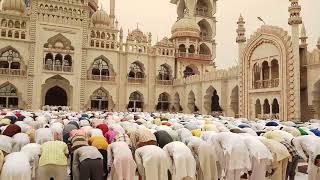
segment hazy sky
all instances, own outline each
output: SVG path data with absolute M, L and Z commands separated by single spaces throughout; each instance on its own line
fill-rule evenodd
M 258 15 L 263 18 L 267 24 L 279 26 L 290 31 L 290 28 L 287 23 L 289 0 L 217 0 L 217 33 L 216 37 L 217 47 L 217 54 L 216 63 L 219 68 L 235 65 L 238 56 L 237 45 L 235 42 L 237 25 L 235 25 L 240 13 L 242 14 L 246 21 L 247 37 L 249 37 L 262 23 L 256 19 Z M 176 5 L 170 4 L 170 0 L 116 0 L 116 16 L 119 22 L 119 25 L 123 27 L 125 33 L 127 33 L 128 29 L 134 30 L 138 23 L 141 30 L 145 32 L 151 32 L 153 36 L 153 44 L 157 39 L 161 40 L 165 36 L 170 37 L 171 33 L 170 30 L 177 17 L 176 12 Z M 300 0 L 300 4 L 302 5 L 302 14 L 304 23 L 306 27 L 308 36 L 309 49 L 315 48 L 317 40 L 320 36 L 320 23 L 319 16 L 320 0 Z M 109 0 L 99 0 L 103 4 L 103 8 L 109 12 Z

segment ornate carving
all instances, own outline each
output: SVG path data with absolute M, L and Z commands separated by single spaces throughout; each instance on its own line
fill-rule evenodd
M 48 39 L 47 43 L 43 46 L 46 48 L 52 48 L 61 49 L 70 50 L 74 50 L 74 48 L 71 44 L 71 41 L 64 36 L 60 33 Z

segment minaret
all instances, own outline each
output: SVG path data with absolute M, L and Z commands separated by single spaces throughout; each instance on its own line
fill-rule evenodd
M 115 0 L 110 0 L 110 15 L 109 15 L 111 19 L 112 24 L 114 24 L 115 16 Z
M 245 32 L 246 32 L 245 26 L 245 22 L 241 14 L 240 15 L 240 16 L 237 23 L 238 25 L 238 27 L 236 31 L 237 32 L 237 36 L 236 41 L 238 44 L 238 53 L 239 71 L 240 76 L 239 81 L 239 106 L 241 105 L 241 107 L 239 107 L 239 112 L 240 117 L 243 117 L 245 114 L 244 109 L 245 104 L 244 103 L 244 93 L 243 82 L 244 84 L 242 77 L 243 77 L 243 73 L 245 72 L 243 68 L 242 55 L 243 57 L 243 50 L 245 46 L 246 40 Z
M 120 31 L 120 36 L 119 34 L 120 41 L 119 43 L 120 49 L 121 52 L 123 49 L 123 30 L 121 26 Z
M 306 31 L 304 24 L 302 24 L 300 35 L 300 42 L 301 40 L 300 44 L 300 48 L 306 48 L 308 44 L 307 43 L 307 39 L 308 39 Z
M 300 92 L 300 64 L 299 43 L 299 25 L 302 24 L 302 19 L 300 15 L 301 10 L 301 6 L 299 4 L 299 0 L 288 0 L 291 2 L 291 6 L 288 9 L 290 16 L 288 20 L 288 23 L 291 27 L 292 34 L 291 35 L 293 50 L 294 73 L 294 90 L 295 94 L 294 107 L 295 111 L 294 115 L 289 115 L 288 119 L 290 120 L 295 119 L 300 119 L 301 117 Z

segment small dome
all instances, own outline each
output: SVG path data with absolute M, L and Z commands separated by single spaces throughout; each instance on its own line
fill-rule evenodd
M 194 37 L 199 37 L 200 33 L 200 28 L 198 24 L 196 23 L 195 19 L 189 18 L 190 17 L 186 17 L 179 20 L 173 25 L 171 30 L 172 34 L 172 38 L 175 37 L 189 36 Z
M 184 18 L 183 18 L 179 20 L 173 25 L 171 30 L 173 34 L 176 31 L 181 31 L 185 30 L 192 31 L 199 31 L 200 33 L 200 28 L 194 19 L 186 17 Z
M 110 19 L 108 14 L 103 10 L 97 10 L 97 11 L 93 13 L 92 18 L 92 23 L 95 25 L 107 25 L 107 27 L 110 23 Z
M 5 11 L 14 11 L 16 12 L 23 13 L 25 10 L 26 9 L 25 4 L 23 0 L 3 0 L 2 5 L 2 10 Z

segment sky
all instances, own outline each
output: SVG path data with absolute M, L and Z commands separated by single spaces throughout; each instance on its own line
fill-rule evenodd
M 247 38 L 259 28 L 262 24 L 257 18 L 259 16 L 269 25 L 273 25 L 281 27 L 290 32 L 290 28 L 288 22 L 289 13 L 288 12 L 289 0 L 217 0 L 217 11 L 216 15 L 217 21 L 217 33 L 216 37 L 217 47 L 217 56 L 215 60 L 217 66 L 220 68 L 230 67 L 238 64 L 238 47 L 235 41 L 237 24 L 236 23 L 241 12 L 246 22 Z M 139 28 L 144 32 L 151 32 L 153 36 L 153 45 L 157 40 L 161 40 L 164 36 L 171 37 L 171 28 L 177 18 L 176 11 L 176 5 L 170 3 L 170 0 L 116 0 L 116 17 L 124 31 L 126 36 L 128 29 L 132 30 L 136 28 L 138 23 Z M 299 0 L 302 7 L 302 15 L 305 26 L 307 30 L 309 49 L 314 49 L 318 39 L 320 36 L 320 23 L 319 16 L 320 0 Z M 100 5 L 109 13 L 109 0 L 100 0 Z

